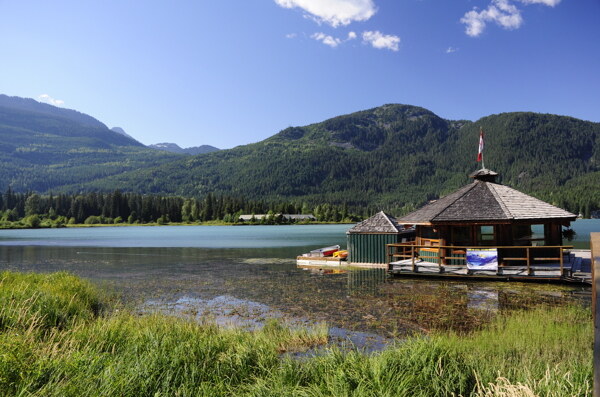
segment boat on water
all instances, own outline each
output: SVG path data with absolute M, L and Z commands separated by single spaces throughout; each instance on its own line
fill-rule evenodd
M 306 254 L 301 255 L 303 256 L 312 257 L 327 257 L 331 256 L 336 252 L 340 250 L 340 245 L 336 245 L 332 246 L 321 248 L 314 250 L 313 250 Z
M 311 267 L 334 266 L 341 266 L 346 263 L 347 251 L 340 251 L 340 245 L 335 245 L 333 246 L 325 247 L 313 250 L 297 257 L 297 266 L 302 267 Z
M 347 258 L 349 253 L 348 250 L 339 250 L 335 252 L 334 252 L 332 256 L 334 257 L 343 258 L 341 259 Z

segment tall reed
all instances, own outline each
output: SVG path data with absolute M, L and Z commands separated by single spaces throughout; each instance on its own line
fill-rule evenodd
M 4 272 L 0 280 L 0 395 L 71 396 L 428 396 L 583 396 L 591 395 L 592 371 L 592 327 L 589 312 L 578 307 L 541 308 L 501 315 L 480 330 L 467 334 L 456 334 L 440 331 L 421 337 L 413 337 L 374 354 L 332 348 L 298 359 L 283 353 L 303 350 L 326 343 L 328 329 L 323 325 L 305 329 L 292 328 L 272 319 L 261 330 L 224 329 L 212 324 L 158 314 L 139 316 L 123 310 L 102 315 L 103 295 L 85 280 L 63 273 L 41 275 Z

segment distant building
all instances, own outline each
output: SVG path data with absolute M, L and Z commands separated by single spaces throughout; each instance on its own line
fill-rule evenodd
M 274 214 L 274 218 L 281 216 L 284 220 L 301 221 L 316 221 L 316 217 L 311 214 Z M 251 215 L 253 214 L 247 215 L 240 215 L 239 220 L 245 222 L 251 221 L 253 219 L 259 221 L 270 216 L 267 214 L 257 214 Z

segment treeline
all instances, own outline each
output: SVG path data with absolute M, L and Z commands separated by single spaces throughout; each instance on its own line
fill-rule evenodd
M 69 224 L 142 224 L 155 223 L 160 224 L 220 221 L 227 223 L 240 223 L 240 214 L 265 214 L 270 215 L 252 223 L 277 224 L 292 222 L 276 214 L 313 214 L 319 222 L 354 222 L 360 220 L 361 216 L 349 212 L 347 204 L 339 206 L 326 204 L 310 207 L 305 203 L 284 202 L 274 203 L 227 196 L 216 196 L 209 192 L 204 199 L 125 193 L 118 190 L 108 193 L 41 195 L 34 192 L 18 193 L 9 188 L 4 194 L 0 195 L 0 227 L 59 227 Z

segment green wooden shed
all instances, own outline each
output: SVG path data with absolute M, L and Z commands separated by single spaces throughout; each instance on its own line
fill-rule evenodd
M 401 225 L 397 223 L 396 219 L 382 211 L 373 216 L 357 224 L 347 232 L 347 245 L 349 253 L 348 260 L 351 265 L 379 267 L 377 266 L 387 266 L 388 260 L 386 253 L 386 244 L 394 244 L 409 241 L 414 238 L 414 228 L 405 228 Z

